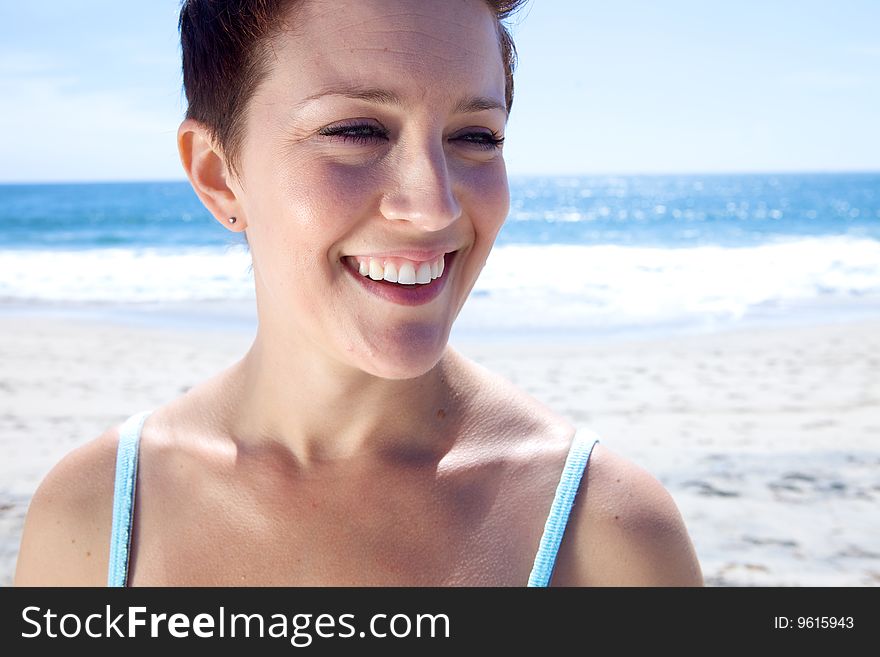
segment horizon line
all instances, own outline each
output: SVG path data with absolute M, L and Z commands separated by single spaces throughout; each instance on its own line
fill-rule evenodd
M 659 172 L 655 171 L 603 172 L 511 172 L 507 174 L 509 179 L 520 178 L 591 178 L 614 177 L 663 177 L 678 176 L 682 177 L 703 176 L 764 176 L 777 175 L 781 176 L 802 175 L 880 175 L 880 168 L 875 169 L 832 169 L 772 170 L 691 171 Z M 85 179 L 29 180 L 0 180 L 0 186 L 28 186 L 111 184 L 147 184 L 170 183 L 189 183 L 186 177 L 179 178 Z

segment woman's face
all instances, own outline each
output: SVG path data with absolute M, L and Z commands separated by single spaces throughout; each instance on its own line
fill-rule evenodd
M 507 177 L 499 143 L 506 125 L 504 72 L 493 14 L 482 0 L 307 0 L 295 13 L 293 28 L 274 39 L 269 72 L 248 106 L 238 194 L 247 223 L 247 236 L 252 251 L 261 325 L 276 335 L 296 336 L 341 362 L 377 376 L 400 379 L 418 376 L 433 367 L 442 355 L 452 324 L 479 275 L 509 208 Z

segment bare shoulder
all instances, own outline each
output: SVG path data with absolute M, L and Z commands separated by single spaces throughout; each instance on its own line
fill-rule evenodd
M 113 428 L 91 441 L 71 451 L 46 475 L 31 499 L 24 526 L 14 580 L 15 586 L 102 586 L 106 584 L 112 511 L 116 453 L 119 437 L 118 428 Z
M 552 583 L 556 585 L 583 586 L 702 586 L 702 575 L 695 551 L 680 513 L 673 499 L 661 483 L 643 468 L 606 448 L 600 443 L 595 446 L 561 546 Z

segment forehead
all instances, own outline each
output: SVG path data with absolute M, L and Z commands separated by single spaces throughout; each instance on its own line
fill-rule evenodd
M 268 92 L 283 93 L 292 99 L 309 96 L 326 88 L 349 85 L 385 88 L 407 100 L 417 97 L 457 97 L 464 93 L 480 93 L 504 100 L 504 72 L 494 15 L 484 0 L 304 0 L 291 15 L 290 26 L 272 40 L 273 53 Z

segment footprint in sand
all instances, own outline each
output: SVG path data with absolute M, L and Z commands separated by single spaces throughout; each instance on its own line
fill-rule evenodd
M 740 493 L 736 491 L 720 489 L 708 482 L 697 480 L 693 480 L 682 483 L 682 487 L 687 488 L 693 488 L 698 495 L 710 497 L 739 497 Z
M 806 430 L 811 430 L 827 428 L 836 426 L 839 424 L 836 420 L 829 418 L 824 418 L 814 421 L 805 423 L 801 425 L 801 429 Z
M 741 537 L 744 542 L 754 545 L 765 546 L 776 546 L 790 548 L 795 548 L 799 546 L 798 542 L 793 540 L 768 537 L 757 537 L 745 535 Z

